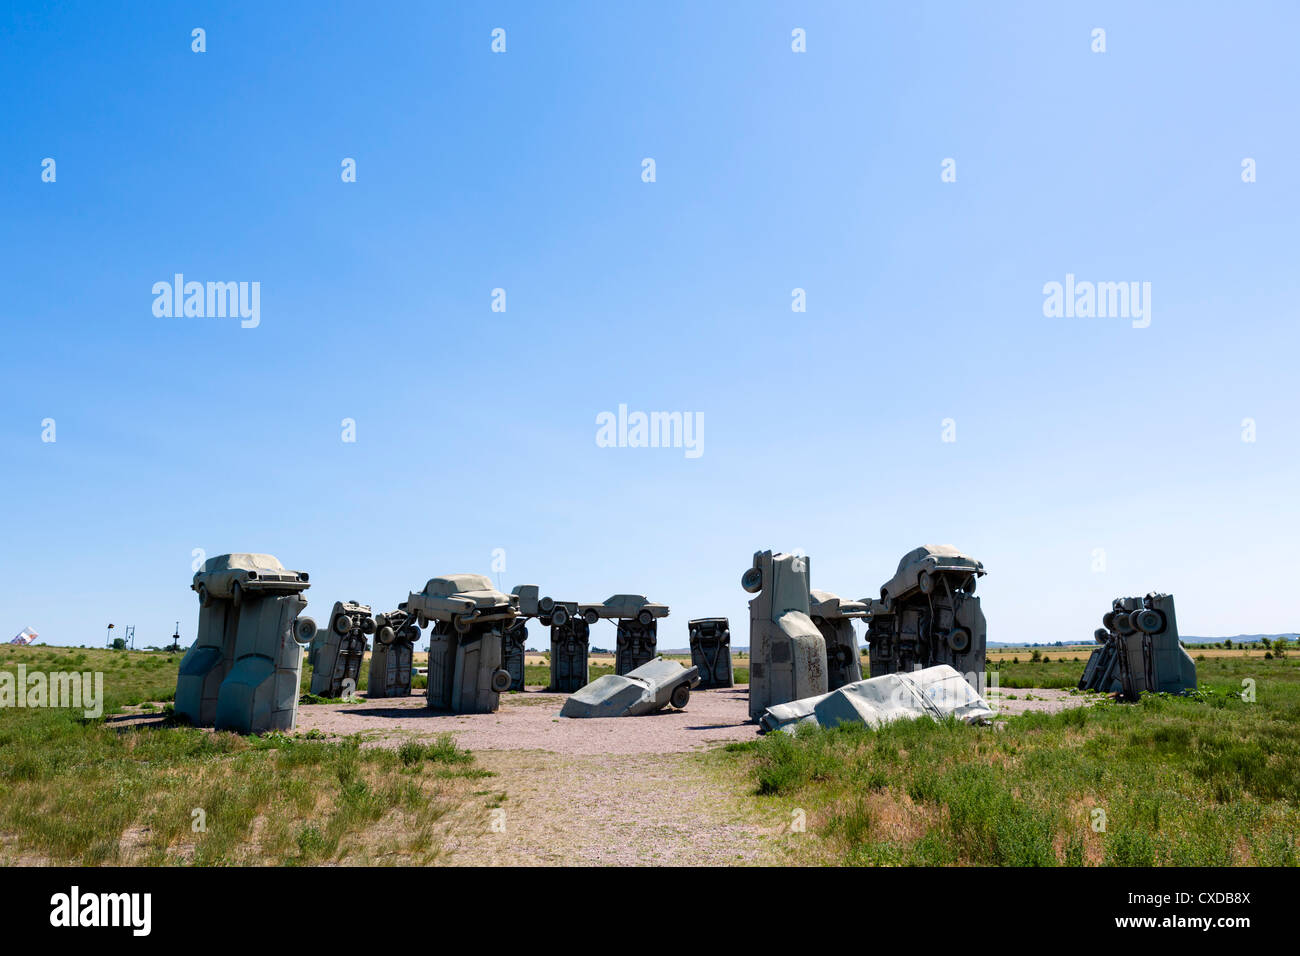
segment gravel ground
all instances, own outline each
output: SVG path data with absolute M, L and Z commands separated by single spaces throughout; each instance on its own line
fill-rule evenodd
M 645 717 L 572 719 L 557 716 L 566 696 L 537 689 L 502 696 L 498 713 L 465 715 L 429 711 L 422 692 L 410 697 L 329 705 L 304 705 L 299 708 L 298 731 L 315 731 L 333 735 L 365 734 L 369 744 L 394 746 L 407 739 L 452 733 L 460 746 L 475 751 L 538 751 L 574 755 L 641 755 L 692 752 L 721 742 L 754 739 L 758 726 L 748 721 L 747 686 L 728 689 L 694 691 L 684 712 L 667 709 Z M 1092 703 L 1097 697 L 1056 689 L 1004 689 L 989 694 L 989 702 L 1002 718 L 1034 710 L 1052 713 Z
M 996 691 L 990 690 L 986 696 L 987 703 L 1002 717 L 1014 716 L 1031 711 L 1054 713 L 1091 704 L 1106 697 L 1098 694 L 1073 693 L 1067 689 L 1018 689 L 1003 688 Z
M 764 820 L 734 798 L 746 782 L 717 780 L 692 754 L 626 754 L 614 758 L 524 751 L 489 751 L 477 753 L 477 764 L 495 775 L 480 782 L 501 815 L 494 830 L 482 810 L 462 813 L 449 821 L 443 846 L 451 865 L 683 866 L 752 864 L 765 861 L 771 849 L 764 837 L 780 829 L 787 819 L 779 809 Z
M 305 733 L 315 730 L 332 735 L 366 734 L 369 743 L 391 746 L 412 737 L 429 737 L 452 732 L 459 745 L 473 751 L 527 750 L 576 755 L 622 755 L 691 752 L 719 742 L 753 739 L 758 726 L 748 722 L 748 687 L 726 689 L 693 691 L 685 711 L 666 709 L 654 715 L 632 718 L 561 718 L 557 715 L 567 695 L 534 690 L 502 695 L 500 710 L 490 714 L 461 715 L 430 711 L 421 692 L 410 697 L 330 705 L 300 705 L 297 731 Z

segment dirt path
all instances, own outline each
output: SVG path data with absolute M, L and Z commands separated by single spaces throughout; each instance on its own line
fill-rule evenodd
M 627 754 L 611 756 L 572 755 L 533 751 L 479 751 L 478 764 L 496 775 L 481 781 L 492 809 L 453 823 L 445 840 L 446 862 L 455 865 L 679 865 L 741 865 L 762 862 L 768 851 L 762 821 L 747 818 L 736 797 L 744 782 L 727 780 L 723 773 L 694 754 Z

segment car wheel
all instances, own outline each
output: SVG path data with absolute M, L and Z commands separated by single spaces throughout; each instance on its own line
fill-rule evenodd
M 971 642 L 971 636 L 969 631 L 963 628 L 956 628 L 948 633 L 948 643 L 952 650 L 957 653 L 964 653 L 970 648 Z
M 210 594 L 205 584 L 199 584 L 197 592 L 201 607 L 206 608 L 211 606 L 213 602 Z
M 551 617 L 551 624 L 558 627 L 562 627 L 569 621 L 569 615 L 567 609 L 561 606 L 556 606 Z
M 974 595 L 977 587 L 977 580 L 978 576 L 972 573 L 965 587 L 965 590 L 968 595 Z
M 587 609 L 583 614 L 583 618 L 588 625 L 595 625 L 599 619 L 599 613 L 593 609 Z
M 231 584 L 231 599 L 233 606 L 237 608 L 242 605 L 243 595 L 243 587 L 237 580 Z
M 341 636 L 346 636 L 353 629 L 353 623 L 351 617 L 345 614 L 340 614 L 335 618 L 333 626 L 335 633 Z
M 361 623 L 361 628 L 363 633 L 369 635 L 375 633 L 377 625 L 374 619 L 370 617 L 365 617 Z
M 676 709 L 681 710 L 686 707 L 690 697 L 690 687 L 684 684 L 674 689 L 672 693 L 670 703 Z
M 1153 609 L 1143 609 L 1133 613 L 1130 617 L 1131 623 L 1139 630 L 1146 634 L 1154 634 L 1160 631 L 1163 625 L 1161 613 Z
M 758 593 L 762 588 L 762 573 L 760 568 L 750 568 L 743 573 L 741 583 L 743 590 L 749 593 Z
M 922 594 L 931 594 L 934 590 L 935 585 L 933 575 L 927 570 L 921 572 L 918 578 L 918 587 Z
M 299 618 L 295 621 L 294 628 L 295 641 L 301 645 L 308 645 L 313 641 L 317 633 L 317 626 L 315 621 L 311 618 Z
M 508 691 L 513 683 L 513 679 L 508 671 L 503 669 L 496 669 L 491 676 L 491 688 L 494 692 L 501 693 Z
M 649 626 L 654 620 L 654 615 L 650 611 L 643 609 L 637 614 L 637 619 L 640 624 L 644 626 Z
M 468 618 L 457 615 L 454 620 L 455 629 L 459 633 L 464 634 L 469 632 L 473 622 Z
M 394 641 L 396 636 L 394 629 L 390 625 L 385 625 L 376 632 L 376 640 L 381 644 L 385 646 L 391 645 Z

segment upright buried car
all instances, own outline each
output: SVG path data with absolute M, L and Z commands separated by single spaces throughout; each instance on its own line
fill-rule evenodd
M 367 647 L 366 635 L 374 633 L 376 625 L 369 606 L 354 602 L 336 602 L 332 610 L 329 624 L 326 629 L 318 631 L 308 650 L 308 660 L 313 668 L 310 693 L 324 697 L 337 698 L 355 692 L 359 685 L 361 667 Z
M 880 588 L 880 600 L 869 601 L 868 633 L 871 677 L 948 663 L 975 685 L 981 683 L 985 665 L 986 623 L 975 593 L 977 579 L 985 573 L 982 563 L 948 545 L 925 545 L 904 555 L 894 576 Z
M 313 620 L 298 617 L 307 604 L 302 594 L 309 586 L 307 573 L 285 569 L 275 557 L 266 554 L 234 553 L 213 557 L 194 575 L 191 586 L 198 596 L 200 607 L 197 638 L 179 665 L 174 711 L 195 725 L 248 733 L 295 728 L 303 646 L 317 635 Z
M 411 593 L 402 608 L 415 616 L 421 627 L 433 622 L 429 648 L 427 697 L 429 706 L 458 713 L 482 713 L 495 711 L 499 705 L 499 694 L 509 689 L 512 682 L 511 675 L 504 667 L 503 631 L 517 616 L 516 599 L 497 591 L 486 576 L 475 574 L 455 574 L 429 579 L 423 591 Z
M 825 639 L 827 658 L 827 684 L 829 692 L 862 679 L 860 654 L 852 622 L 854 618 L 865 619 L 870 613 L 868 602 L 845 600 L 830 592 L 811 589 L 809 616 Z
M 1103 616 L 1103 628 L 1096 631 L 1094 637 L 1100 646 L 1090 655 L 1078 688 L 1117 693 L 1125 700 L 1136 701 L 1144 691 L 1172 693 L 1183 693 L 1197 688 L 1196 665 L 1181 645 L 1178 635 L 1173 595 L 1152 592 L 1143 597 L 1124 597 L 1113 600 L 1111 610 Z

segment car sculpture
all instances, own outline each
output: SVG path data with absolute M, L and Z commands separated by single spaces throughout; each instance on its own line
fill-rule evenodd
M 308 572 L 287 570 L 273 555 L 254 553 L 235 553 L 217 556 L 206 561 L 203 568 L 194 575 L 190 589 L 197 592 L 201 608 L 211 607 L 214 599 L 228 599 L 236 607 L 240 607 L 244 594 L 252 592 L 263 594 L 291 594 L 306 590 L 309 586 Z
M 460 633 L 467 633 L 474 625 L 513 620 L 517 613 L 515 606 L 509 596 L 497 591 L 487 576 L 476 574 L 455 574 L 430 579 L 421 592 L 411 592 L 403 608 L 416 615 L 420 628 L 427 627 L 430 621 L 448 622 Z
M 599 619 L 634 619 L 642 625 L 648 625 L 660 618 L 668 616 L 670 608 L 666 605 L 650 602 L 645 595 L 625 594 L 616 594 L 597 604 L 579 604 L 577 610 L 589 625 L 594 625 Z

